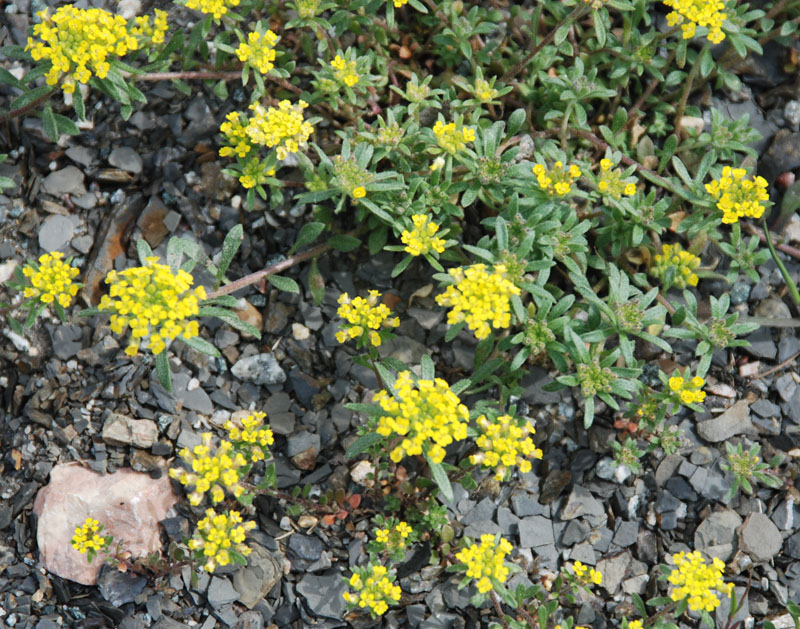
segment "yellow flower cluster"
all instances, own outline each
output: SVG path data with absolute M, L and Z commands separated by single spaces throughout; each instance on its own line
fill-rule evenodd
M 706 381 L 701 377 L 695 376 L 690 379 L 685 379 L 679 376 L 674 376 L 669 378 L 668 385 L 671 391 L 677 394 L 682 403 L 686 404 L 701 403 L 706 399 L 706 393 L 701 390 Z
M 492 271 L 487 271 L 487 266 L 483 264 L 476 264 L 469 267 L 461 267 L 447 271 L 458 283 L 446 287 L 445 292 L 436 297 L 436 301 L 439 305 L 452 307 L 448 314 L 447 322 L 452 325 L 464 321 L 478 339 L 486 338 L 490 333 L 492 328 L 508 328 L 511 320 L 510 307 L 510 297 L 521 293 L 520 289 L 506 277 L 506 265 L 500 264 L 494 265 Z
M 126 355 L 134 356 L 138 353 L 140 340 L 149 335 L 149 347 L 154 354 L 159 354 L 166 348 L 165 339 L 173 339 L 179 336 L 187 339 L 197 336 L 199 332 L 197 321 L 186 321 L 191 317 L 197 315 L 199 310 L 198 302 L 206 298 L 205 289 L 201 286 L 191 289 L 194 277 L 183 269 L 174 275 L 169 266 L 157 263 L 158 257 L 147 257 L 145 266 L 131 268 L 118 273 L 110 271 L 105 280 L 110 286 L 109 295 L 102 296 L 98 310 L 114 313 L 110 317 L 110 329 L 117 334 L 123 334 L 127 326 L 131 327 L 131 342 L 125 350 Z
M 517 465 L 522 473 L 530 472 L 532 467 L 529 457 L 541 459 L 543 455 L 542 449 L 536 448 L 529 435 L 536 432 L 526 420 L 523 427 L 518 426 L 515 419 L 509 415 L 502 415 L 492 422 L 484 416 L 479 417 L 477 421 L 482 433 L 475 442 L 481 451 L 469 458 L 472 464 L 479 464 L 484 467 L 496 469 L 495 480 L 502 481 L 511 467 Z
M 688 286 L 697 286 L 699 279 L 695 271 L 700 266 L 700 258 L 682 249 L 679 243 L 662 245 L 662 253 L 654 256 L 650 272 L 655 277 L 663 281 L 669 268 L 674 267 L 676 271 L 672 284 L 680 288 Z
M 359 296 L 351 299 L 347 293 L 341 294 L 338 300 L 339 306 L 337 313 L 346 322 L 336 334 L 336 338 L 341 344 L 351 339 L 360 338 L 367 334 L 371 344 L 376 347 L 381 346 L 381 339 L 379 331 L 382 326 L 391 328 L 399 326 L 401 321 L 396 317 L 390 319 L 391 311 L 384 303 L 379 303 L 382 294 L 375 290 L 369 290 L 369 296 L 365 299 Z
M 473 142 L 476 137 L 474 129 L 462 126 L 458 129 L 454 123 L 445 124 L 440 120 L 434 124 L 433 131 L 435 136 L 440 147 L 452 155 L 465 148 L 468 142 Z
M 763 177 L 757 176 L 752 180 L 745 179 L 746 173 L 744 169 L 737 168 L 733 169 L 726 165 L 722 172 L 721 178 L 705 185 L 706 190 L 717 202 L 717 208 L 723 212 L 722 222 L 727 224 L 736 223 L 741 217 L 760 218 L 766 209 L 762 202 L 769 200 L 769 195 L 766 190 L 768 183 Z
M 48 304 L 55 302 L 66 309 L 76 294 L 80 285 L 72 281 L 79 274 L 79 270 L 62 261 L 63 254 L 58 251 L 40 256 L 37 269 L 27 264 L 23 269 L 23 274 L 30 279 L 31 286 L 24 288 L 24 298 L 36 298 L 42 303 Z
M 400 587 L 393 584 L 392 580 L 388 575 L 387 567 L 381 565 L 371 564 L 368 568 L 354 573 L 348 583 L 357 593 L 345 592 L 342 597 L 349 603 L 364 608 L 368 608 L 373 618 L 384 614 L 388 609 L 389 604 L 397 604 L 401 598 L 402 592 Z
M 412 528 L 405 522 L 400 521 L 397 525 L 392 528 L 376 529 L 375 533 L 377 542 L 389 546 L 405 546 L 405 541 L 412 532 Z
M 142 38 L 149 41 L 153 44 L 162 44 L 165 40 L 165 35 L 168 29 L 167 16 L 167 12 L 159 9 L 154 9 L 155 17 L 151 26 L 151 16 L 137 16 L 135 19 L 135 25 L 131 30 L 131 34 Z
M 265 108 L 259 103 L 253 103 L 249 108 L 255 113 L 246 128 L 246 133 L 252 143 L 270 148 L 276 147 L 278 160 L 283 160 L 291 153 L 295 153 L 305 146 L 313 130 L 312 124 L 304 121 L 303 110 L 308 106 L 306 102 L 301 100 L 294 104 L 287 100 L 279 101 L 278 107 Z
M 268 30 L 263 34 L 256 32 L 249 33 L 247 43 L 242 42 L 236 50 L 236 54 L 241 62 L 248 62 L 262 74 L 266 74 L 273 69 L 276 56 L 274 48 L 279 38 L 274 32 Z
M 233 7 L 239 6 L 241 0 L 186 0 L 186 7 L 190 9 L 201 11 L 203 13 L 212 15 L 215 20 L 219 20 L 224 15 Z
M 390 453 L 391 461 L 398 462 L 405 456 L 427 454 L 434 463 L 439 463 L 444 459 L 446 447 L 454 441 L 466 439 L 469 413 L 456 394 L 452 392 L 447 382 L 441 379 L 429 380 L 421 379 L 415 384 L 407 370 L 398 374 L 394 387 L 395 396 L 383 389 L 375 395 L 374 400 L 387 414 L 381 417 L 376 432 L 385 437 L 395 434 L 404 438 Z
M 105 546 L 108 540 L 99 534 L 103 528 L 97 520 L 87 517 L 83 525 L 76 528 L 71 543 L 74 549 L 83 554 L 91 550 L 96 552 L 102 550 Z
M 77 82 L 86 84 L 93 74 L 105 79 L 111 67 L 106 58 L 110 55 L 121 57 L 138 48 L 138 41 L 128 30 L 128 25 L 125 19 L 101 9 L 82 9 L 69 5 L 59 7 L 51 17 L 47 8 L 36 14 L 42 21 L 33 27 L 33 35 L 42 41 L 37 42 L 29 36 L 26 48 L 36 62 L 46 58 L 53 64 L 45 75 L 47 85 L 55 86 L 64 73 L 68 75 L 62 82 L 62 90 L 66 93 L 74 93 Z
M 227 421 L 224 426 L 228 432 L 228 436 L 231 441 L 243 445 L 243 449 L 248 450 L 250 461 L 255 462 L 266 459 L 264 449 L 274 443 L 274 436 L 272 431 L 263 424 L 266 413 L 259 411 L 255 411 L 241 420 L 241 427 L 231 420 Z
M 734 584 L 723 582 L 723 575 L 725 564 L 720 558 L 713 557 L 711 565 L 706 564 L 700 552 L 695 551 L 688 554 L 681 552 L 671 556 L 677 567 L 671 571 L 667 581 L 676 586 L 669 595 L 673 601 L 680 601 L 687 597 L 690 610 L 712 612 L 721 604 L 719 598 L 712 590 L 723 593 L 730 597 Z
M 633 196 L 636 192 L 636 187 L 635 183 L 629 182 L 624 182 L 621 177 L 621 171 L 617 168 L 613 168 L 613 163 L 608 159 L 605 158 L 600 161 L 601 170 L 597 186 L 599 191 L 603 194 L 617 200 L 621 199 L 622 195 Z
M 404 230 L 401 235 L 401 242 L 406 245 L 405 251 L 413 256 L 417 256 L 427 254 L 432 250 L 438 253 L 442 253 L 445 248 L 445 241 L 435 236 L 439 229 L 438 225 L 430 221 L 428 215 L 416 214 L 411 217 L 414 225 L 414 229 L 410 231 Z
M 240 468 L 246 465 L 247 461 L 240 452 L 234 452 L 233 445 L 224 439 L 217 448 L 213 448 L 212 433 L 202 433 L 202 443 L 191 449 L 183 448 L 178 455 L 193 468 L 191 473 L 181 468 L 170 468 L 169 477 L 178 480 L 183 486 L 193 486 L 193 491 L 188 495 L 191 506 L 198 506 L 202 501 L 205 493 L 210 491 L 213 504 L 221 502 L 225 496 L 224 488 L 235 497 L 239 497 L 244 490 L 240 483 Z
M 498 90 L 492 88 L 489 82 L 481 78 L 476 78 L 474 88 L 474 93 L 476 97 L 484 103 L 490 101 L 498 96 Z
M 594 568 L 589 568 L 580 561 L 575 561 L 572 566 L 575 576 L 579 582 L 586 585 L 591 584 L 600 585 L 602 582 L 602 573 Z
M 408 0 L 392 0 L 395 8 L 400 8 L 408 3 Z
M 727 16 L 725 9 L 725 2 L 721 0 L 663 0 L 665 4 L 673 9 L 666 17 L 669 26 L 681 25 L 683 39 L 689 39 L 694 37 L 697 26 L 708 27 L 709 31 L 707 36 L 708 40 L 715 44 L 719 43 L 725 39 L 725 34 L 722 30 L 722 25 Z
M 546 191 L 552 196 L 566 196 L 571 190 L 573 181 L 581 176 L 581 172 L 578 166 L 574 165 L 570 165 L 568 169 L 564 169 L 564 164 L 560 161 L 556 161 L 552 169 L 548 171 L 544 164 L 535 164 L 532 170 L 534 175 L 536 175 L 538 184 L 541 189 Z
M 199 521 L 194 536 L 187 544 L 192 551 L 201 551 L 206 560 L 203 567 L 206 572 L 213 573 L 217 566 L 227 566 L 231 561 L 231 551 L 246 557 L 253 551 L 244 543 L 247 531 L 256 528 L 256 523 L 251 521 L 244 523 L 239 512 L 234 510 L 229 511 L 223 514 L 218 514 L 209 507 L 206 511 L 206 517 Z
M 493 589 L 492 578 L 502 584 L 506 581 L 510 570 L 504 565 L 505 558 L 512 550 L 512 544 L 502 537 L 498 540 L 494 535 L 487 534 L 481 536 L 481 545 L 473 544 L 468 548 L 464 549 L 457 553 L 456 558 L 467 565 L 466 575 L 477 580 L 477 588 L 480 593 L 486 593 Z
M 642 620 L 633 620 L 628 623 L 628 629 L 643 629 L 643 624 Z
M 337 80 L 351 87 L 357 84 L 360 78 L 357 72 L 357 64 L 356 60 L 346 60 L 337 54 L 331 64 L 334 71 L 334 75 Z

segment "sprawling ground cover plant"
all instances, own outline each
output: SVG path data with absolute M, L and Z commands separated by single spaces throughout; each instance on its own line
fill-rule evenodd
M 0 121 L 36 112 L 50 138 L 77 133 L 89 99 L 115 99 L 124 120 L 145 103 L 144 82 L 169 79 L 185 95 L 203 80 L 223 102 L 235 84 L 246 87 L 249 105 L 229 108 L 219 126 L 218 153 L 228 175 L 239 180 L 249 210 L 279 207 L 289 199 L 308 208 L 308 217 L 284 263 L 232 282 L 225 277 L 243 234 L 241 225 L 229 232 L 216 265 L 191 240 L 169 241 L 164 265 L 142 241 L 136 248 L 141 265 L 108 276 L 109 294 L 85 314 L 109 314 L 113 332 L 131 335 L 126 351 L 131 360 L 153 359 L 163 385 L 170 387 L 168 354 L 174 341 L 218 357 L 203 328 L 203 317 L 213 317 L 258 336 L 233 313 L 232 291 L 267 278 L 275 289 L 299 292 L 298 283 L 276 273 L 307 261 L 311 297 L 321 303 L 325 285 L 315 260 L 329 250 L 398 253 L 393 278 L 416 264 L 440 284 L 434 299 L 447 313 L 446 343 L 463 333 L 478 340 L 473 370 L 452 383 L 442 378 L 428 355 L 417 366 L 381 358 L 377 349 L 401 320 L 374 288 L 340 297 L 338 342 L 353 345 L 361 363 L 373 369 L 381 388 L 368 403 L 350 405 L 365 421 L 347 456 L 369 455 L 374 498 L 387 512 L 376 517 L 369 565 L 354 569 L 345 600 L 377 617 L 403 598 L 391 568 L 409 545 L 424 537 L 434 542 L 433 560 L 465 573 L 462 586 L 476 583 L 475 605 L 490 599 L 503 626 L 574 626 L 568 611 L 582 590 L 602 583 L 602 574 L 575 561 L 545 587 L 506 589 L 506 580 L 518 567 L 508 539 L 456 540 L 438 498 L 451 501 L 455 482 L 469 491 L 528 472 L 544 452 L 534 443 L 535 429 L 517 404 L 523 379 L 532 365 L 546 365 L 556 376 L 551 389 L 572 387 L 581 401 L 583 426 L 615 421 L 627 430 L 613 446 L 619 462 L 636 471 L 642 456 L 675 450 L 681 437 L 669 420 L 684 407 L 700 412 L 713 351 L 737 347 L 756 324 L 739 322 L 726 294 L 710 296 L 710 317 L 698 315 L 698 290 L 709 277 L 733 282 L 769 257 L 754 237 L 742 240 L 740 223 L 764 218 L 770 207 L 766 181 L 753 174 L 750 127 L 711 109 L 710 134 L 686 123 L 703 115 L 691 98 L 700 80 L 725 91 L 740 88 L 735 63 L 771 40 L 787 44 L 800 23 L 797 4 L 783 0 L 759 4 L 689 0 L 576 0 L 511 3 L 452 0 L 289 0 L 185 0 L 170 9 L 130 19 L 72 5 L 40 12 L 27 45 L 3 51 L 28 71 L 0 75 L 18 94 Z M 195 449 L 183 451 L 171 475 L 188 488 L 191 505 L 237 500 L 245 511 L 257 492 L 276 493 L 272 466 L 255 486 L 246 481 L 254 464 L 270 458 L 271 432 L 257 413 L 229 426 L 222 441 L 209 432 Z M 719 561 L 681 552 L 664 572 L 672 591 L 648 602 L 632 597 L 641 620 L 624 621 L 627 627 L 664 626 L 690 608 L 711 625 L 710 614 L 731 591 Z M 28 264 L 15 277 L 27 328 L 50 306 L 65 321 L 78 288 L 76 269 L 55 252 Z M 252 526 L 237 509 L 218 513 L 208 506 L 188 544 L 190 560 L 207 570 L 247 559 L 246 533 Z M 670 356 L 673 338 L 696 342 L 693 363 L 647 375 L 642 351 Z M 780 482 L 750 450 L 727 453 L 739 485 Z M 93 557 L 111 544 L 93 519 L 76 530 L 75 548 Z M 322 508 L 333 523 L 358 507 L 357 499 L 315 504 L 294 494 L 302 508 Z M 406 458 L 419 459 L 419 476 L 392 484 Z M 795 300 L 800 297 L 776 254 L 765 222 L 763 234 Z M 207 291 L 191 275 L 198 263 L 218 282 Z M 186 32 L 169 18 L 190 11 L 195 25 Z M 726 259 L 727 276 L 703 264 L 709 257 Z M 9 321 L 18 333 L 25 332 L 12 311 Z M 306 191 L 294 195 L 298 177 Z

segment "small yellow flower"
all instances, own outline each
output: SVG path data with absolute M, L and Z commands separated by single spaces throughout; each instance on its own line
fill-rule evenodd
M 593 568 L 589 568 L 579 561 L 575 561 L 573 564 L 573 572 L 579 583 L 584 585 L 593 584 L 600 585 L 602 582 L 602 573 Z
M 682 289 L 687 286 L 697 286 L 699 278 L 695 271 L 700 265 L 700 258 L 682 249 L 679 243 L 662 245 L 662 253 L 654 256 L 653 261 L 649 270 L 650 274 L 662 281 L 666 280 L 668 269 L 673 268 L 674 270 L 672 285 Z
M 397 604 L 400 600 L 402 593 L 401 588 L 394 584 L 385 566 L 375 564 L 371 564 L 366 568 L 356 568 L 349 582 L 350 586 L 356 593 L 346 592 L 342 596 L 350 605 L 368 609 L 373 619 L 382 615 L 388 610 L 390 604 Z
M 635 183 L 622 180 L 620 168 L 615 168 L 611 160 L 605 158 L 600 161 L 600 172 L 598 176 L 597 188 L 603 195 L 611 198 L 617 200 L 621 199 L 623 195 L 628 196 L 633 196 L 636 192 L 636 187 Z
M 103 549 L 107 543 L 107 539 L 99 534 L 103 528 L 98 521 L 88 516 L 83 525 L 76 528 L 71 543 L 74 549 L 83 554 L 90 550 L 99 551 Z
M 249 33 L 246 43 L 242 42 L 236 50 L 237 57 L 243 62 L 248 62 L 262 74 L 266 74 L 274 68 L 274 61 L 276 57 L 275 46 L 279 38 L 274 32 L 268 29 L 265 33 L 253 32 Z
M 722 30 L 723 22 L 727 17 L 724 0 L 663 0 L 665 4 L 673 9 L 666 17 L 669 26 L 681 25 L 683 39 L 694 38 L 697 26 L 707 27 L 709 31 L 707 36 L 708 40 L 715 44 L 719 43 L 725 39 L 725 34 Z
M 382 389 L 374 397 L 373 401 L 381 406 L 385 414 L 380 417 L 376 432 L 385 437 L 396 435 L 403 438 L 390 453 L 390 460 L 398 462 L 405 456 L 428 455 L 434 463 L 439 463 L 444 459 L 446 447 L 455 441 L 466 439 L 469 413 L 458 397 L 444 380 L 437 378 L 433 380 L 419 379 L 416 384 L 407 370 L 398 374 L 394 387 L 394 395 Z
M 400 322 L 398 318 L 390 318 L 392 312 L 385 304 L 379 303 L 381 295 L 378 291 L 370 290 L 368 298 L 356 297 L 351 299 L 347 293 L 341 294 L 338 301 L 339 305 L 338 314 L 345 322 L 336 334 L 336 338 L 341 344 L 351 339 L 359 339 L 362 343 L 366 335 L 372 345 L 376 347 L 381 345 L 381 337 L 378 331 L 383 327 L 393 328 L 399 326 Z
M 364 186 L 357 186 L 352 192 L 352 196 L 356 199 L 360 199 L 365 197 L 366 195 L 366 190 Z
M 408 0 L 392 0 L 395 8 L 400 8 L 408 3 Z
M 456 280 L 455 284 L 446 286 L 445 292 L 436 297 L 436 302 L 440 305 L 451 307 L 447 321 L 451 325 L 464 321 L 478 339 L 486 338 L 493 328 L 508 328 L 511 322 L 510 299 L 512 295 L 519 295 L 522 290 L 507 278 L 506 267 L 502 264 L 497 264 L 489 271 L 485 264 L 476 264 L 469 267 L 460 267 L 456 269 L 451 269 L 447 272 Z
M 331 67 L 333 68 L 335 78 L 340 82 L 350 87 L 355 85 L 359 82 L 360 77 L 357 71 L 357 61 L 352 59 L 350 60 L 346 60 L 337 54 L 331 63 Z
M 186 7 L 190 9 L 198 10 L 203 13 L 212 15 L 215 20 L 218 20 L 229 11 L 230 8 L 236 7 L 240 4 L 240 0 L 186 0 Z
M 572 183 L 581 176 L 581 172 L 578 166 L 574 165 L 570 165 L 568 169 L 564 169 L 564 164 L 560 161 L 556 161 L 552 169 L 548 170 L 544 164 L 535 164 L 532 169 L 534 175 L 536 175 L 538 184 L 541 189 L 546 191 L 552 196 L 566 196 L 572 189 Z
M 475 130 L 468 127 L 456 127 L 455 123 L 450 123 L 446 124 L 439 120 L 434 124 L 433 131 L 435 136 L 440 147 L 449 153 L 454 155 L 465 148 L 466 144 L 475 140 Z
M 525 419 L 523 426 L 519 426 L 516 420 L 511 415 L 502 415 L 492 422 L 483 415 L 478 418 L 477 422 L 482 434 L 477 438 L 476 443 L 480 451 L 470 457 L 471 463 L 488 468 L 495 468 L 495 480 L 502 481 L 513 466 L 517 466 L 522 473 L 530 472 L 532 468 L 530 458 L 542 459 L 543 453 L 541 449 L 536 448 L 529 435 L 536 433 L 533 428 Z
M 198 322 L 190 319 L 199 313 L 199 302 L 206 298 L 205 289 L 201 286 L 192 289 L 193 277 L 181 268 L 175 275 L 169 266 L 157 263 L 158 257 L 147 257 L 144 266 L 130 268 L 121 272 L 111 271 L 104 280 L 109 286 L 109 294 L 102 297 L 98 309 L 110 313 L 110 329 L 117 334 L 123 334 L 129 325 L 131 330 L 131 343 L 125 351 L 128 355 L 135 356 L 139 350 L 140 339 L 149 336 L 150 349 L 155 354 L 161 353 L 166 347 L 165 339 L 173 339 L 179 336 L 185 339 L 196 337 L 199 333 Z
M 256 523 L 251 521 L 244 524 L 240 512 L 233 510 L 221 514 L 217 514 L 214 509 L 208 508 L 206 512 L 206 517 L 199 521 L 194 535 L 189 543 L 189 547 L 195 554 L 196 558 L 205 558 L 205 563 L 203 567 L 206 572 L 213 573 L 218 566 L 228 565 L 231 561 L 231 550 L 246 557 L 250 555 L 252 551 L 245 543 L 246 532 L 256 527 Z
M 715 591 L 730 596 L 734 584 L 723 582 L 723 575 L 726 564 L 714 556 L 710 565 L 705 562 L 699 551 L 689 553 L 681 552 L 671 556 L 677 567 L 672 570 L 668 578 L 669 583 L 675 586 L 670 594 L 670 598 L 674 601 L 680 601 L 686 598 L 690 609 L 694 611 L 701 611 L 712 612 L 719 606 L 720 601 Z
M 416 214 L 411 217 L 415 228 L 412 231 L 404 230 L 401 235 L 401 242 L 406 245 L 405 251 L 413 256 L 423 255 L 431 252 L 442 253 L 445 248 L 445 241 L 435 236 L 439 229 L 439 227 L 436 223 L 430 222 L 428 215 Z
M 247 124 L 244 132 L 250 144 L 276 148 L 278 160 L 284 160 L 291 153 L 297 153 L 301 148 L 305 147 L 310 136 L 313 132 L 313 126 L 304 120 L 303 111 L 308 106 L 306 102 L 301 100 L 294 104 L 287 100 L 279 101 L 278 107 L 264 107 L 259 103 L 250 104 L 250 109 L 253 113 L 252 117 Z
M 28 299 L 36 299 L 45 304 L 56 303 L 65 308 L 69 307 L 81 284 L 72 282 L 79 273 L 79 269 L 71 267 L 68 263 L 62 262 L 63 254 L 58 252 L 41 255 L 38 261 L 38 269 L 28 264 L 23 269 L 23 273 L 30 283 L 24 290 L 24 297 Z
M 769 195 L 766 190 L 769 184 L 763 177 L 757 176 L 751 180 L 745 179 L 746 171 L 738 168 L 734 169 L 724 166 L 720 179 L 705 185 L 706 190 L 717 202 L 717 208 L 723 212 L 722 222 L 727 224 L 736 223 L 741 217 L 760 218 L 765 210 L 764 201 L 769 201 Z
M 248 464 L 242 452 L 238 451 L 231 442 L 223 440 L 218 447 L 214 448 L 212 433 L 203 433 L 201 443 L 190 450 L 186 447 L 179 452 L 179 456 L 188 464 L 192 471 L 190 472 L 182 468 L 172 468 L 169 472 L 170 477 L 177 480 L 183 485 L 193 490 L 189 495 L 189 503 L 195 507 L 202 502 L 205 494 L 210 492 L 213 504 L 221 502 L 224 498 L 225 491 L 238 498 L 245 491 L 240 482 L 243 473 L 242 468 Z M 240 430 L 238 436 L 243 436 Z
M 487 593 L 494 588 L 493 579 L 501 584 L 505 583 L 509 575 L 509 571 L 504 562 L 505 558 L 513 549 L 512 545 L 505 539 L 500 536 L 499 543 L 495 535 L 481 535 L 481 545 L 473 544 L 468 548 L 464 549 L 457 553 L 456 558 L 467 566 L 466 575 L 477 580 L 477 588 L 480 593 Z
M 679 400 L 684 404 L 701 403 L 705 400 L 706 396 L 705 392 L 701 390 L 706 381 L 701 377 L 695 376 L 689 379 L 679 376 L 674 376 L 669 378 L 668 385 L 671 391 L 676 394 Z
M 248 458 L 253 462 L 257 462 L 266 458 L 267 447 L 274 444 L 273 432 L 268 428 L 264 426 L 263 421 L 266 416 L 265 412 L 255 411 L 237 423 L 229 419 L 224 426 L 228 433 L 229 439 L 247 454 Z

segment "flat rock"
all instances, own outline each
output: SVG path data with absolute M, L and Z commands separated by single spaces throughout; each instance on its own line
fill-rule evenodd
M 57 214 L 53 214 L 44 220 L 40 228 L 38 236 L 39 245 L 44 251 L 49 252 L 60 250 L 65 247 L 73 237 L 75 226 L 74 220 L 69 217 Z
M 285 372 L 278 363 L 273 353 L 261 353 L 237 361 L 231 370 L 234 376 L 241 380 L 252 382 L 259 385 L 269 385 L 280 384 L 286 381 L 287 377 Z
M 603 559 L 597 563 L 597 568 L 602 574 L 602 586 L 609 594 L 614 595 L 619 588 L 621 584 L 632 558 L 630 552 L 626 551 L 612 557 Z
M 252 551 L 247 558 L 247 566 L 234 573 L 233 580 L 233 588 L 239 593 L 239 602 L 252 610 L 255 605 L 269 593 L 282 576 L 281 564 L 270 551 L 258 544 L 250 543 Z
M 96 561 L 89 564 L 85 556 L 74 550 L 70 543 L 76 527 L 81 526 L 87 517 L 95 518 L 105 525 L 104 533 L 111 535 L 136 557 L 162 551 L 159 524 L 179 498 L 174 493 L 169 479 L 165 473 L 159 479 L 125 468 L 114 474 L 100 475 L 74 462 L 55 466 L 51 472 L 51 482 L 38 493 L 33 508 L 38 517 L 37 542 L 43 566 L 55 575 L 86 585 L 95 585 L 102 562 Z
M 592 495 L 587 489 L 576 485 L 573 489 L 561 510 L 560 516 L 562 520 L 570 520 L 580 516 L 596 516 L 603 515 L 605 511 L 603 504 Z
M 58 197 L 65 194 L 69 194 L 77 196 L 85 195 L 87 191 L 84 185 L 84 175 L 82 171 L 73 165 L 69 165 L 62 169 L 51 173 L 43 180 L 44 191 L 51 195 Z
M 750 513 L 738 531 L 739 550 L 746 553 L 756 562 L 765 562 L 770 560 L 781 550 L 783 539 L 776 525 L 765 515 L 761 513 Z
M 346 605 L 343 595 L 347 589 L 347 585 L 341 574 L 337 573 L 328 575 L 306 574 L 296 586 L 297 593 L 304 598 L 309 610 L 314 616 L 334 619 L 340 621 L 343 617 Z
M 117 413 L 111 413 L 104 424 L 102 433 L 103 441 L 111 445 L 123 446 L 130 445 L 140 448 L 152 448 L 158 437 L 158 428 L 155 422 L 145 419 L 139 420 Z
M 740 400 L 723 413 L 713 419 L 697 423 L 697 432 L 699 436 L 707 441 L 715 443 L 724 441 L 735 435 L 744 434 L 755 436 L 759 434 L 749 417 L 750 402 L 746 400 Z
M 723 510 L 711 514 L 696 528 L 694 539 L 694 550 L 704 551 L 707 555 L 726 561 L 733 555 L 736 530 L 742 523 L 741 517 L 735 512 L 731 510 Z
M 552 521 L 546 517 L 535 515 L 524 517 L 518 524 L 518 529 L 520 541 L 520 546 L 524 548 L 533 548 L 554 543 L 554 534 Z
M 208 590 L 206 594 L 209 604 L 215 609 L 219 609 L 236 601 L 239 599 L 239 594 L 232 585 L 229 579 L 217 576 L 213 576 L 209 584 Z
M 208 395 L 201 386 L 197 386 L 189 390 L 190 376 L 186 373 L 178 373 L 172 375 L 173 395 L 181 403 L 183 407 L 204 415 L 211 415 L 214 410 L 213 403 Z
M 123 146 L 115 148 L 108 156 L 109 164 L 114 167 L 135 174 L 141 173 L 143 166 L 143 161 L 140 155 L 132 148 Z

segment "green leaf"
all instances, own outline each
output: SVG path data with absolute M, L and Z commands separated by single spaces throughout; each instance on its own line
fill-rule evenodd
M 572 23 L 566 23 L 561 26 L 556 32 L 553 41 L 554 45 L 558 46 L 565 41 L 568 35 Z
M 291 293 L 300 293 L 300 288 L 296 281 L 288 277 L 277 275 L 268 275 L 268 281 L 276 288 L 283 291 Z
M 81 94 L 80 90 L 76 90 L 73 94 L 73 108 L 78 119 L 78 120 L 85 121 L 85 106 L 82 94 Z
M 355 237 L 343 234 L 333 236 L 329 239 L 327 244 L 332 248 L 342 252 L 348 252 L 355 249 L 361 245 L 361 241 Z
M 217 279 L 222 280 L 240 246 L 243 239 L 243 226 L 237 223 L 226 235 L 223 242 L 221 256 L 217 274 Z
M 80 131 L 76 124 L 70 119 L 62 115 L 58 114 L 54 114 L 55 121 L 59 132 L 69 135 L 78 135 Z
M 48 138 L 53 142 L 57 142 L 59 137 L 58 126 L 50 103 L 46 104 L 41 113 L 41 117 L 43 124 L 43 129 Z
M 508 229 L 505 221 L 500 215 L 496 219 L 496 223 L 495 227 L 497 240 L 500 251 L 508 250 L 509 246 L 509 240 Z
M 168 352 L 165 350 L 155 356 L 156 375 L 159 382 L 167 392 L 172 393 L 171 371 L 168 356 Z
M 197 317 L 214 317 L 218 318 L 232 327 L 239 330 L 247 333 L 259 339 L 261 338 L 260 331 L 250 324 L 245 322 L 228 309 L 212 306 L 204 306 L 199 308 Z
M 309 222 L 302 226 L 296 241 L 289 252 L 290 254 L 302 247 L 311 243 L 318 238 L 321 233 L 325 230 L 326 226 L 324 222 Z
M 147 242 L 143 239 L 139 239 L 136 243 L 136 247 L 137 253 L 140 263 L 142 266 L 146 265 L 146 258 L 154 256 L 152 250 Z
M 512 112 L 507 121 L 507 134 L 511 136 L 515 135 L 523 125 L 526 119 L 526 110 L 519 108 Z
M 413 259 L 413 256 L 407 254 L 401 261 L 396 264 L 392 271 L 391 276 L 392 278 L 396 277 L 402 273 L 406 269 Z
M 425 457 L 429 465 L 431 472 L 432 478 L 441 492 L 443 498 L 448 502 L 452 501 L 454 497 L 453 490 L 448 477 L 441 463 L 434 463 L 426 453 Z
M 671 160 L 673 167 L 678 175 L 683 181 L 687 186 L 691 187 L 693 183 L 693 179 L 686 168 L 682 161 L 677 156 L 673 156 Z
M 24 85 L 12 74 L 8 70 L 4 68 L 0 68 L 0 82 L 16 87 L 20 89 L 24 89 Z
M 18 109 L 26 106 L 32 103 L 38 99 L 50 93 L 55 93 L 55 89 L 48 86 L 41 86 L 24 93 L 11 102 L 9 106 L 10 110 Z
M 219 350 L 212 344 L 204 339 L 197 337 L 187 338 L 180 336 L 179 338 L 187 345 L 200 352 L 210 356 L 217 357 L 221 356 Z
M 322 303 L 325 296 L 325 284 L 324 279 L 319 271 L 318 266 L 317 259 L 316 257 L 312 259 L 309 269 L 308 283 L 314 305 L 319 307 Z
M 375 432 L 369 432 L 356 439 L 345 452 L 346 458 L 351 459 L 366 451 L 371 447 L 383 441 L 385 437 Z
M 435 369 L 434 364 L 431 358 L 428 354 L 423 354 L 420 361 L 421 378 L 427 380 L 435 380 Z

